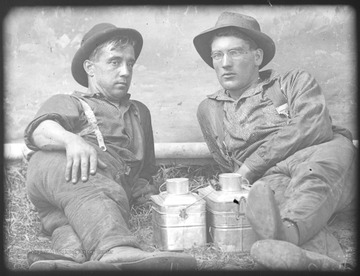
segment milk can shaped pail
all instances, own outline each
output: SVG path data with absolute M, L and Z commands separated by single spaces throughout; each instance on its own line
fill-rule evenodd
M 206 242 L 206 213 L 205 200 L 200 197 L 196 194 L 189 191 L 189 182 L 187 178 L 173 178 L 166 181 L 166 191 L 160 193 L 160 194 L 151 196 L 152 206 L 153 237 L 155 245 L 161 250 L 174 251 L 181 251 L 196 246 L 204 245 Z
M 224 251 L 229 252 L 249 252 L 253 243 L 258 239 L 255 233 L 252 229 L 245 215 L 246 202 L 249 190 L 249 186 L 245 184 L 240 174 L 233 173 L 219 174 L 219 180 L 220 190 L 215 190 L 211 185 L 198 190 L 200 196 L 206 200 L 207 220 L 208 231 L 210 240 Z

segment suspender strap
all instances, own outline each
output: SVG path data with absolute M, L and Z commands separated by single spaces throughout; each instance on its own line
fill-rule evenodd
M 94 113 L 88 103 L 81 99 L 77 97 L 74 98 L 77 98 L 79 100 L 82 106 L 86 117 L 90 125 L 91 132 L 94 132 L 96 136 L 98 143 L 99 146 L 101 150 L 106 151 L 107 149 L 104 142 L 103 136 L 98 126 L 97 120 L 94 114 Z

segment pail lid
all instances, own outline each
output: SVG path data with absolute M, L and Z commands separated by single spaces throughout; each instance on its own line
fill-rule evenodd
M 189 179 L 187 178 L 171 178 L 166 180 L 166 189 L 167 193 L 171 194 L 175 194 L 179 195 L 181 194 L 185 194 L 189 193 Z
M 219 174 L 219 184 L 221 188 L 222 191 L 239 191 L 243 188 L 241 188 L 242 181 L 242 177 L 240 174 L 236 173 L 222 173 L 224 174 Z

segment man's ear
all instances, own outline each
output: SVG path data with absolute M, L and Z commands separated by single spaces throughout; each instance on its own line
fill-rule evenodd
M 88 60 L 85 60 L 83 63 L 83 67 L 85 71 L 90 77 L 94 76 L 94 70 L 93 66 L 94 66 L 92 61 Z
M 263 60 L 263 56 L 264 54 L 262 49 L 260 48 L 259 48 L 255 50 L 255 64 L 258 66 L 260 66 Z

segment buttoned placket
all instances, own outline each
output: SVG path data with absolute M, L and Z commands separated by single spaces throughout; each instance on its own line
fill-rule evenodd
M 124 121 L 125 133 L 128 136 L 129 140 L 129 144 L 128 146 L 130 147 L 133 140 L 133 138 L 131 134 L 131 131 L 129 131 L 128 127 L 125 123 L 125 115 L 129 110 L 132 104 L 128 101 L 123 105 L 122 106 L 120 101 L 119 104 L 115 104 L 104 97 L 103 100 L 104 100 L 108 103 L 116 108 L 120 114 L 120 118 L 119 119 Z M 117 172 L 115 177 L 116 181 L 120 181 L 121 177 L 122 174 L 129 175 L 131 169 L 127 164 L 125 167 L 125 172 L 121 171 L 119 171 Z

